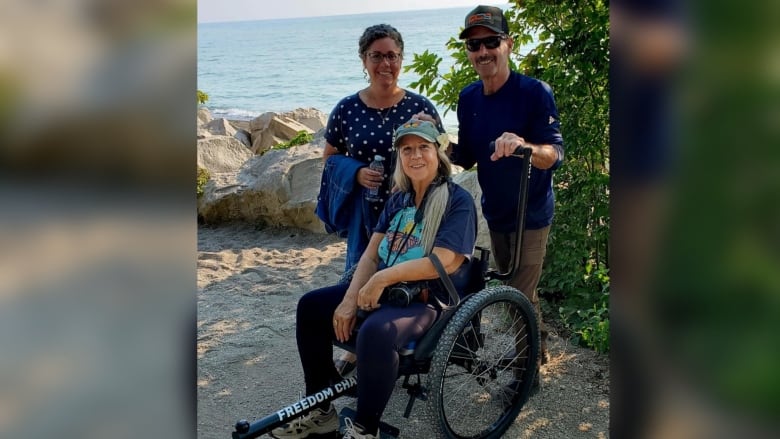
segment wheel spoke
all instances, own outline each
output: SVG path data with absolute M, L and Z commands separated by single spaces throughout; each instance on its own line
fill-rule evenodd
M 538 351 L 538 331 L 531 304 L 514 289 L 507 287 L 495 287 L 484 291 L 466 302 L 449 324 L 457 325 L 457 331 L 445 331 L 442 353 L 435 355 L 431 371 L 435 384 L 428 388 L 437 389 L 440 393 L 429 399 L 437 407 L 434 411 L 446 427 L 446 436 L 461 438 L 484 438 L 496 431 L 503 432 L 517 415 L 525 398 L 519 391 L 527 392 L 528 387 L 517 384 L 530 380 L 535 372 L 535 360 L 531 360 L 533 353 Z

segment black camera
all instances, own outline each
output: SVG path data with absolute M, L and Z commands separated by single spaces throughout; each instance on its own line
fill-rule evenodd
M 385 290 L 380 298 L 380 303 L 384 303 L 400 307 L 406 307 L 422 292 L 422 285 L 419 283 L 412 283 L 400 282 L 385 289 Z

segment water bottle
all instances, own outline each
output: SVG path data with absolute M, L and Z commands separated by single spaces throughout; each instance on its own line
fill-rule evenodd
M 377 171 L 384 175 L 384 167 L 383 163 L 384 157 L 380 155 L 375 155 L 374 159 L 369 165 L 369 169 Z M 381 185 L 379 187 L 371 189 L 367 188 L 365 191 L 365 196 L 366 200 L 374 202 L 380 201 L 379 192 Z

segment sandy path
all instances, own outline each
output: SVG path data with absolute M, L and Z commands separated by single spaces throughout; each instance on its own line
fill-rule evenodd
M 344 241 L 329 235 L 320 235 L 292 229 L 260 229 L 247 225 L 228 225 L 217 227 L 198 227 L 198 334 L 197 338 L 198 374 L 198 438 L 229 438 L 236 420 L 240 418 L 258 419 L 300 398 L 303 380 L 294 340 L 295 308 L 298 298 L 311 289 L 335 283 L 344 269 Z M 543 391 L 529 401 L 505 437 L 510 438 L 601 438 L 609 436 L 609 378 L 608 357 L 573 346 L 552 333 L 550 346 L 552 361 L 542 368 Z M 427 438 L 426 427 L 420 420 L 408 420 L 401 417 L 408 398 L 399 385 L 382 420 L 401 428 L 401 438 Z M 348 405 L 354 407 L 354 399 L 342 398 L 335 402 L 338 408 Z M 422 404 L 418 402 L 411 416 L 422 413 Z

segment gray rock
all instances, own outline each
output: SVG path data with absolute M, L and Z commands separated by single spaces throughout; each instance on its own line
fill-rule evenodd
M 293 138 L 301 131 L 312 134 L 323 131 L 327 121 L 327 115 L 313 108 L 297 109 L 293 111 L 279 114 L 271 112 L 265 113 L 248 122 L 252 151 L 256 154 L 262 154 L 276 144 L 287 142 Z
M 272 131 L 275 136 L 289 140 L 293 138 L 301 131 L 313 134 L 314 130 L 299 122 L 291 118 L 283 116 L 277 116 L 272 118 L 267 129 Z
M 283 150 L 271 150 L 261 156 L 253 156 L 236 172 L 215 175 L 204 188 L 204 194 L 199 201 L 198 214 L 206 224 L 237 220 L 272 226 L 295 227 L 319 233 L 325 233 L 324 227 L 314 213 L 323 166 L 321 156 L 323 145 L 317 143 L 298 146 Z
M 236 132 L 236 128 L 225 118 L 218 118 L 207 123 L 202 127 L 213 135 L 222 136 L 234 136 Z
M 328 115 L 314 108 L 299 108 L 289 112 L 281 113 L 281 115 L 292 119 L 310 128 L 313 132 L 317 132 L 326 126 Z
M 202 106 L 198 108 L 197 115 L 197 120 L 198 126 L 204 125 L 205 124 L 209 122 L 213 119 L 211 114 L 207 107 L 203 106 Z
M 233 137 L 223 136 L 213 136 L 202 139 L 199 139 L 197 143 L 197 166 L 208 170 L 210 174 L 237 171 L 248 160 L 253 156 L 252 152 L 243 144 Z
M 251 134 L 247 131 L 243 129 L 237 129 L 236 132 L 233 137 L 240 141 L 243 144 L 248 148 L 251 148 L 252 146 L 251 138 Z

